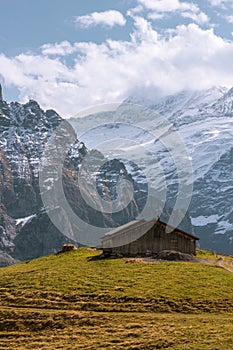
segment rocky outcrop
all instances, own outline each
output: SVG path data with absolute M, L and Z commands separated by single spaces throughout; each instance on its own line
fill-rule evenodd
M 198 260 L 191 255 L 186 253 L 182 253 L 178 251 L 170 250 L 162 250 L 156 257 L 156 259 L 158 259 L 170 261 L 179 261 L 194 262 Z
M 9 262 L 34 258 L 59 251 L 62 245 L 74 242 L 62 233 L 52 224 L 46 211 L 44 210 L 39 183 L 39 168 L 44 150 L 52 134 L 59 125 L 60 134 L 58 134 L 59 144 L 54 146 L 52 156 L 47 158 L 44 166 L 49 169 L 50 175 L 43 184 L 43 190 L 51 200 L 46 210 L 52 212 L 56 211 L 57 219 L 62 218 L 70 229 L 71 237 L 78 228 L 72 226 L 61 211 L 59 194 L 53 194 L 51 189 L 56 182 L 59 164 L 57 164 L 63 144 L 69 136 L 69 131 L 75 138 L 75 134 L 54 110 L 43 111 L 36 101 L 32 100 L 23 105 L 16 102 L 12 103 L 0 100 L 0 192 L 1 204 L 0 213 L 2 217 L 0 224 L 0 250 L 13 257 Z M 114 213 L 104 213 L 104 210 L 96 210 L 89 206 L 83 198 L 78 180 L 79 169 L 85 155 L 89 155 L 90 163 L 94 164 L 100 160 L 104 160 L 103 155 L 97 150 L 89 151 L 81 141 L 74 139 L 67 153 L 63 166 L 63 172 L 62 177 L 64 192 L 68 202 L 75 214 L 88 223 L 101 228 L 118 226 L 132 220 L 136 217 L 143 206 L 144 194 L 128 173 L 123 163 L 117 160 L 105 161 L 96 178 L 91 165 L 86 171 L 86 179 L 93 182 L 93 199 L 98 201 L 98 197 L 116 199 L 118 184 L 123 180 L 129 181 L 134 189 L 135 197 L 124 210 Z
M 37 213 L 34 217 L 21 228 L 19 232 L 16 236 L 13 242 L 14 246 L 13 250 L 12 255 L 15 259 L 22 260 L 27 260 L 54 253 L 60 251 L 63 244 L 71 243 L 76 244 L 76 243 L 67 237 L 62 234 L 53 224 L 50 219 L 45 210 L 41 210 L 41 212 Z M 61 217 L 58 209 L 54 209 L 58 211 L 57 213 L 57 218 Z
M 15 220 L 12 219 L 7 213 L 6 209 L 2 203 L 0 206 L 0 249 L 1 251 L 5 251 L 6 253 L 11 254 L 14 246 L 13 241 L 16 235 L 16 229 Z
M 30 101 L 23 105 L 16 102 L 10 103 L 0 100 L 0 198 L 1 202 L 0 211 L 0 249 L 3 253 L 13 257 L 12 259 L 8 259 L 6 255 L 3 256 L 4 264 L 15 262 L 14 258 L 22 260 L 33 258 L 59 250 L 63 243 L 68 243 L 69 239 L 65 237 L 53 226 L 45 212 L 41 208 L 43 207 L 40 193 L 38 172 L 40 163 L 44 148 L 48 141 L 49 137 L 62 120 L 60 116 L 53 110 L 43 111 L 36 101 Z M 33 215 L 32 219 L 26 219 Z
M 5 206 L 9 215 L 15 218 L 27 216 L 36 211 L 41 206 L 41 202 L 39 193 L 38 176 L 38 172 L 40 160 L 45 145 L 53 129 L 57 126 L 61 119 L 54 111 L 50 111 L 44 112 L 35 101 L 31 101 L 23 106 L 18 103 L 13 103 L 9 104 L 4 101 L 0 102 L 0 132 L 1 136 L 0 143 L 0 157 L 1 175 L 3 183 L 1 199 Z
M 110 135 L 116 136 L 123 135 L 125 139 L 130 140 L 135 139 L 139 144 L 147 143 L 143 130 L 152 132 L 158 135 L 160 115 L 163 120 L 170 121 L 171 125 L 175 127 L 185 144 L 193 170 L 192 176 L 184 177 L 185 183 L 190 184 L 194 181 L 194 187 L 192 193 L 192 200 L 188 209 L 192 220 L 192 226 L 189 218 L 181 228 L 189 233 L 191 225 L 194 234 L 200 238 L 200 246 L 204 249 L 211 249 L 222 253 L 233 254 L 233 213 L 232 209 L 233 191 L 232 173 L 233 169 L 232 138 L 233 88 L 215 87 L 205 90 L 193 91 L 191 86 L 188 90 L 169 96 L 153 96 L 153 100 L 145 99 L 132 96 L 127 101 L 131 106 L 122 104 L 117 111 L 92 114 L 84 118 L 80 121 L 74 118 L 70 121 L 79 134 L 98 128 L 98 134 L 102 143 Z M 147 174 L 153 174 L 149 179 L 150 183 L 157 191 L 164 189 L 164 183 L 156 174 L 159 164 L 166 179 L 166 193 L 168 205 L 173 208 L 179 192 L 179 185 L 183 182 L 176 170 L 173 155 L 182 156 L 183 151 L 173 146 L 163 147 L 155 136 L 154 144 L 147 148 L 156 155 L 157 161 L 151 156 L 143 157 L 133 154 L 135 164 L 141 164 L 142 168 L 147 170 Z M 131 167 L 130 172 L 136 183 L 139 179 L 140 172 Z M 85 138 L 87 146 L 92 143 L 92 132 L 87 132 Z M 150 111 L 135 108 L 134 105 L 150 107 Z M 143 128 L 141 134 L 132 127 L 135 125 Z M 182 194 L 186 200 L 186 190 Z M 114 129 L 114 122 L 117 127 L 116 133 Z M 125 162 L 128 170 L 130 165 Z
M 20 261 L 11 257 L 13 256 L 11 256 L 5 252 L 1 251 L 0 252 L 0 267 L 5 267 L 19 262 Z
M 64 244 L 62 247 L 61 253 L 64 253 L 72 251 L 77 250 L 77 247 L 75 245 L 71 244 Z
M 192 220 L 193 222 L 195 232 L 201 239 L 203 249 L 209 249 L 220 253 L 232 255 L 233 249 L 233 234 L 232 230 L 233 224 L 233 209 L 232 205 L 233 191 L 233 180 L 232 176 L 233 166 L 233 148 L 232 148 L 227 152 L 216 162 L 212 166 L 204 176 L 195 182 L 193 198 L 191 205 L 192 214 L 195 219 Z

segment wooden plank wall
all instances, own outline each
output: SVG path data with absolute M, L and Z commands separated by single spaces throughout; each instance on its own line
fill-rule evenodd
M 195 240 L 180 234 L 175 231 L 171 233 L 165 233 L 165 227 L 157 223 L 148 232 L 138 239 L 128 244 L 121 246 L 112 248 L 112 252 L 125 255 L 130 255 L 145 254 L 149 252 L 156 254 L 163 250 L 174 250 L 190 254 L 195 254 Z

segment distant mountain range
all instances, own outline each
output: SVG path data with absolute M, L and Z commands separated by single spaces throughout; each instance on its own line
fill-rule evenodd
M 148 181 L 159 193 L 160 189 L 160 174 L 157 164 L 153 163 L 150 156 L 142 156 L 138 153 L 132 152 L 130 161 L 124 153 L 119 157 L 114 153 L 109 157 L 102 154 L 102 149 L 98 150 L 98 145 L 106 139 L 106 135 L 111 135 L 109 141 L 120 136 L 125 138 L 145 141 L 144 129 L 156 130 L 155 113 L 167 119 L 178 131 L 183 138 L 192 160 L 194 179 L 194 191 L 189 211 L 181 224 L 182 228 L 200 237 L 201 247 L 218 251 L 222 253 L 233 254 L 233 209 L 232 205 L 233 193 L 233 148 L 232 144 L 233 130 L 232 120 L 233 108 L 233 89 L 213 88 L 208 90 L 196 92 L 187 91 L 171 96 L 149 100 L 131 97 L 114 112 L 104 112 L 78 119 L 72 118 L 68 120 L 75 130 L 78 136 L 70 147 L 63 168 L 63 179 L 64 191 L 69 203 L 76 214 L 91 225 L 108 229 L 125 223 L 136 218 L 142 211 L 148 196 L 147 189 Z M 54 110 L 43 111 L 37 102 L 32 100 L 25 104 L 16 102 L 8 103 L 4 101 L 1 92 L 0 97 L 0 217 L 0 266 L 4 266 L 20 260 L 25 260 L 58 251 L 64 243 L 76 241 L 80 228 L 70 225 L 69 219 L 63 211 L 58 198 L 54 198 L 49 208 L 45 209 L 41 197 L 38 174 L 44 149 L 54 130 L 64 121 Z M 115 213 L 101 213 L 88 206 L 82 197 L 80 185 L 77 180 L 82 161 L 87 154 L 93 165 L 102 159 L 104 164 L 98 173 L 87 173 L 87 178 L 97 181 L 97 193 L 103 198 L 109 197 L 113 200 L 117 198 L 118 183 L 123 179 L 131 182 L 135 197 L 125 209 Z M 168 188 L 166 204 L 162 216 L 164 220 L 168 219 L 177 194 L 177 183 L 176 170 L 167 150 L 156 142 L 152 142 L 151 150 L 155 152 L 165 174 Z M 70 230 L 68 237 L 59 231 L 49 218 L 48 211 L 55 212 L 58 218 L 62 216 L 64 223 Z M 141 115 L 133 112 L 129 104 L 139 104 L 150 108 L 154 112 Z M 57 175 L 56 174 L 44 184 L 44 190 L 49 192 Z M 149 175 L 148 180 L 144 174 L 146 169 Z M 131 125 L 140 127 L 142 129 L 133 129 Z M 152 207 L 152 215 L 157 211 Z M 140 157 L 140 167 L 138 162 Z
M 0 195 L 1 200 L 0 211 L 0 266 L 4 266 L 19 260 L 29 259 L 59 251 L 64 243 L 77 241 L 81 228 L 72 224 L 60 201 L 59 193 L 52 192 L 52 187 L 56 186 L 57 180 L 58 167 L 56 160 L 60 152 L 58 147 L 52 158 L 46 160 L 48 169 L 51 169 L 51 175 L 44 179 L 43 188 L 43 193 L 47 193 L 47 198 L 51 199 L 49 205 L 45 208 L 41 196 L 41 189 L 39 185 L 39 171 L 44 150 L 54 131 L 58 128 L 63 128 L 60 132 L 60 138 L 64 138 L 69 126 L 54 110 L 43 111 L 37 102 L 32 100 L 25 104 L 14 102 L 8 103 L 4 101 L 1 94 L 0 105 Z M 84 221 L 95 227 L 105 228 L 105 231 L 134 219 L 138 215 L 143 204 L 144 190 L 142 191 L 127 171 L 124 164 L 116 159 L 107 162 L 98 173 L 98 190 L 96 194 L 91 194 L 92 200 L 98 202 L 98 195 L 115 199 L 117 184 L 125 179 L 133 185 L 135 195 L 133 201 L 125 208 L 119 212 L 113 213 L 103 213 L 90 207 L 83 198 L 80 185 L 77 180 L 80 166 L 84 157 L 88 155 L 90 162 L 94 164 L 105 159 L 99 150 L 88 150 L 84 144 L 78 140 L 74 133 L 74 138 L 67 153 L 63 167 L 62 178 L 65 196 L 74 213 Z M 68 235 L 61 231 L 51 222 L 49 213 L 54 216 L 65 228 Z M 96 174 L 85 168 L 87 181 L 95 180 Z
M 83 140 L 88 148 L 93 142 L 93 134 L 85 131 L 90 129 L 95 130 L 96 137 L 103 139 L 109 125 L 103 126 L 110 122 L 122 123 L 118 132 L 130 139 L 132 130 L 125 124 L 137 125 L 152 131 L 159 127 L 156 121 L 156 113 L 168 120 L 177 130 L 183 139 L 192 160 L 194 184 L 192 200 L 189 208 L 194 234 L 200 237 L 200 243 L 203 248 L 218 251 L 224 253 L 233 254 L 233 147 L 232 143 L 233 137 L 233 88 L 229 90 L 223 87 L 215 87 L 204 91 L 184 91 L 174 95 L 160 98 L 156 97 L 152 100 L 144 99 L 132 96 L 125 101 L 125 107 L 120 106 L 117 112 L 103 112 L 78 120 L 73 117 L 70 121 L 74 128 L 80 135 L 84 133 Z M 178 180 L 174 180 L 176 171 L 169 158 L 169 152 L 160 147 L 160 149 L 155 141 L 151 148 L 157 155 L 167 179 L 168 201 L 172 204 L 176 195 L 174 187 Z M 150 169 L 151 177 L 149 181 L 158 188 L 157 173 L 157 165 L 145 157 L 142 161 L 145 169 Z M 126 104 L 137 104 L 151 108 L 155 113 L 136 114 L 134 108 L 130 109 Z M 136 182 L 138 173 L 128 166 L 129 171 Z M 134 137 L 138 140 L 144 136 L 135 133 Z

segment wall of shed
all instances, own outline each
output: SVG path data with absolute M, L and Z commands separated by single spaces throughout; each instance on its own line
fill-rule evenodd
M 165 233 L 165 227 L 161 225 L 154 225 L 148 232 L 138 239 L 128 244 L 121 246 L 112 248 L 112 252 L 125 255 L 131 255 L 144 254 L 149 251 L 153 254 L 156 254 L 163 250 L 174 250 L 190 254 L 195 254 L 196 244 L 195 239 L 190 238 L 187 236 L 179 234 L 175 231 L 171 233 Z

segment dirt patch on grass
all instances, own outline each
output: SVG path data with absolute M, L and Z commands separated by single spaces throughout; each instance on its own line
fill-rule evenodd
M 143 263 L 144 261 L 144 259 L 142 258 L 130 258 L 126 260 L 125 263 L 130 264 L 139 263 Z

